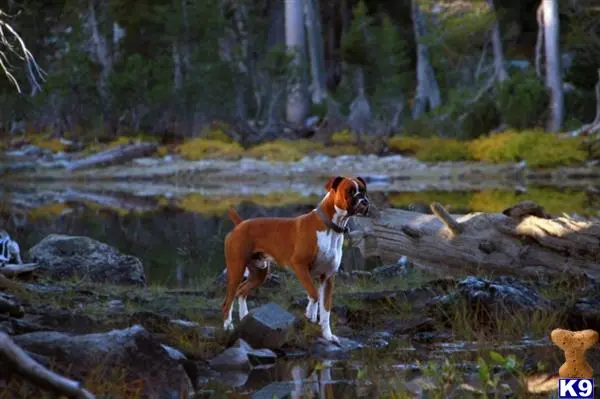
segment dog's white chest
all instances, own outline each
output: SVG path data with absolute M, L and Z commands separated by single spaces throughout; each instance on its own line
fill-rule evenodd
M 317 231 L 317 254 L 311 271 L 312 277 L 318 277 L 322 275 L 329 277 L 334 274 L 338 270 L 341 263 L 343 242 L 344 238 L 342 234 L 329 230 L 324 231 Z

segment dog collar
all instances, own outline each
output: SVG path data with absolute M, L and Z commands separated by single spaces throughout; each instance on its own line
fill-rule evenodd
M 318 206 L 315 210 L 321 220 L 327 227 L 335 232 L 340 234 L 344 234 L 349 232 L 349 229 L 347 227 L 343 228 L 336 224 L 331 221 L 324 213 L 320 206 Z

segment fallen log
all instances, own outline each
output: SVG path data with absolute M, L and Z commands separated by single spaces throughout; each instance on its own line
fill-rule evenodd
M 396 263 L 401 256 L 406 256 L 416 267 L 437 275 L 456 276 L 468 273 L 481 273 L 486 275 L 553 276 L 564 274 L 580 276 L 584 274 L 595 279 L 600 278 L 600 223 L 573 219 L 567 216 L 552 217 L 536 204 L 528 200 L 498 213 L 473 213 L 465 215 L 449 215 L 440 204 L 432 204 L 432 215 L 393 209 L 385 209 L 375 218 L 358 218 L 353 222 L 357 229 L 352 235 L 352 240 L 366 258 L 375 256 L 385 263 Z
M 157 147 L 156 143 L 140 143 L 138 144 L 124 145 L 95 154 L 91 155 L 87 157 L 69 162 L 65 169 L 70 171 L 80 169 L 109 164 L 114 164 L 126 162 L 136 158 L 148 155 L 156 151 Z
M 24 274 L 29 273 L 34 271 L 40 267 L 37 263 L 23 263 L 21 264 L 7 264 L 0 268 L 0 273 L 6 277 L 12 278 Z
M 7 369 L 14 371 L 41 388 L 72 398 L 92 399 L 96 397 L 81 386 L 79 382 L 71 380 L 53 372 L 37 362 L 18 346 L 14 342 L 8 335 L 0 331 L 0 362 L 4 363 L 8 365 Z

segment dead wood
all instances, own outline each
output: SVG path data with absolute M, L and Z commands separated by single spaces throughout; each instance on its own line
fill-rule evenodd
M 156 151 L 157 147 L 156 143 L 141 143 L 137 144 L 126 145 L 111 149 L 95 154 L 89 156 L 82 159 L 72 161 L 67 165 L 66 169 L 71 171 L 73 170 L 87 168 L 101 165 L 114 164 L 126 162 L 136 158 L 148 155 Z
M 393 209 L 383 210 L 377 218 L 356 218 L 355 223 L 359 231 L 353 232 L 353 239 L 365 257 L 377 256 L 385 263 L 396 263 L 401 256 L 406 256 L 419 268 L 441 275 L 462 275 L 466 273 L 482 273 L 487 275 L 554 276 L 562 274 L 577 275 L 586 274 L 593 278 L 600 278 L 600 222 L 576 220 L 567 216 L 551 217 L 538 205 L 529 201 L 509 208 L 500 213 L 473 213 L 465 215 L 450 215 L 438 204 L 432 204 L 433 215 Z
M 8 369 L 16 372 L 37 386 L 44 389 L 72 398 L 92 399 L 96 397 L 81 386 L 79 382 L 71 380 L 53 372 L 40 364 L 30 357 L 25 351 L 15 344 L 13 340 L 6 334 L 0 331 L 0 360 L 6 365 Z
M 7 264 L 0 268 L 0 273 L 4 276 L 10 278 L 20 276 L 18 275 L 29 273 L 34 271 L 40 267 L 37 263 L 25 263 L 21 264 Z

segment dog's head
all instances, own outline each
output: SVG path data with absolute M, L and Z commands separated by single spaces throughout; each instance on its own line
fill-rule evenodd
M 367 186 L 365 181 L 360 177 L 346 177 L 336 176 L 338 177 L 333 177 L 326 183 L 325 188 L 333 200 L 336 207 L 346 211 L 351 215 L 359 215 L 363 216 L 367 215 L 370 206 L 370 202 L 367 195 Z

